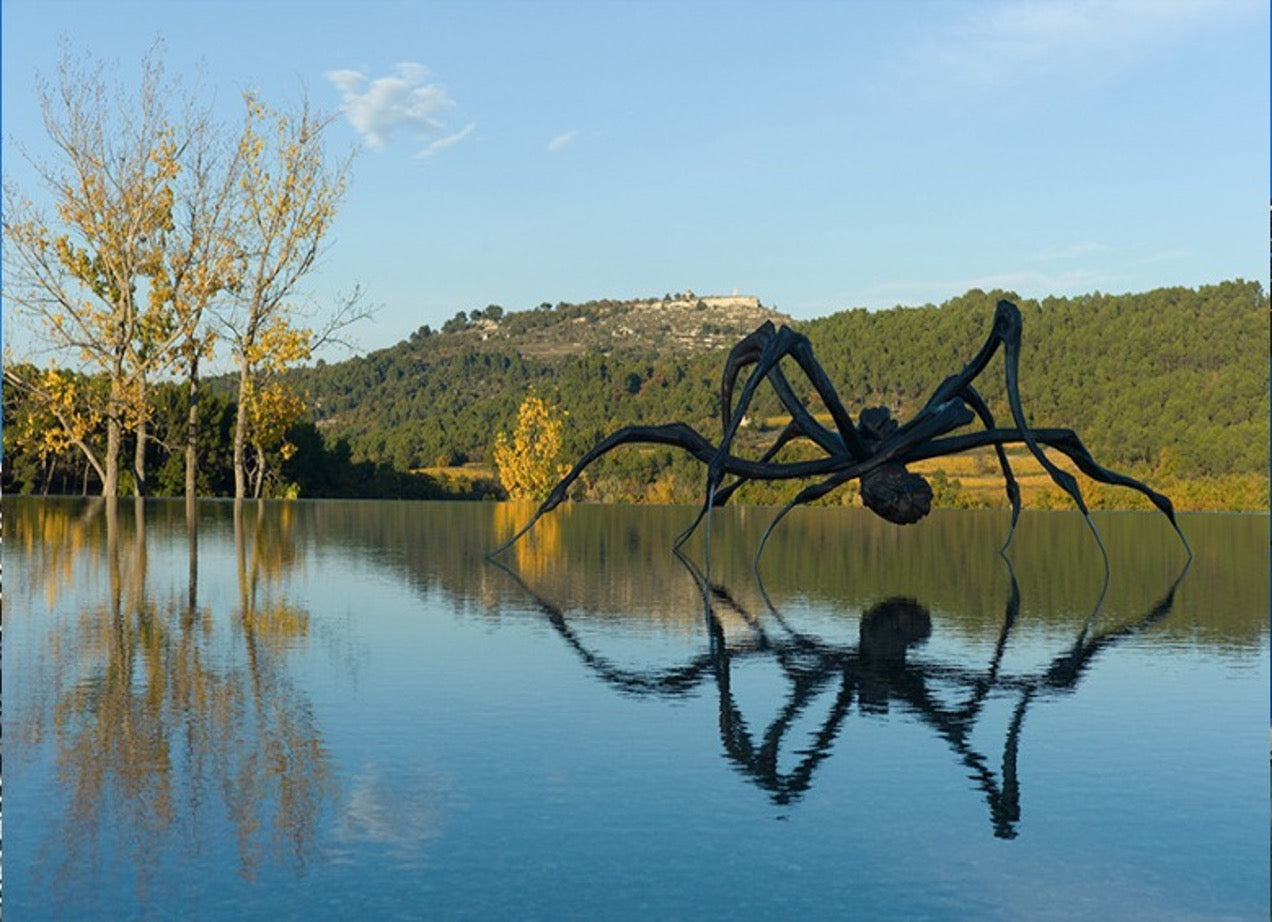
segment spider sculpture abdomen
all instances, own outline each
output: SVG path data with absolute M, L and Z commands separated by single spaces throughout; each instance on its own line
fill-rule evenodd
M 931 485 L 920 475 L 909 471 L 904 465 L 896 463 L 885 463 L 861 477 L 860 492 L 863 503 L 876 514 L 893 523 L 902 525 L 915 523 L 929 513 L 933 496 Z
M 903 463 L 887 462 L 862 475 L 860 485 L 860 493 L 864 505 L 878 515 L 890 522 L 903 525 L 917 522 L 929 513 L 933 496 L 931 485 L 920 475 L 909 471 Z M 863 445 L 871 452 L 877 451 L 882 443 L 900 428 L 887 407 L 877 406 L 864 409 L 860 415 L 859 432 Z

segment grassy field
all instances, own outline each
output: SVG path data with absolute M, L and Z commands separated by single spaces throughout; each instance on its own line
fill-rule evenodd
M 993 451 L 988 449 L 914 464 L 911 468 L 927 477 L 934 487 L 934 503 L 939 507 L 972 508 L 1006 508 L 1007 502 L 1003 478 Z M 1179 511 L 1267 511 L 1269 478 L 1251 473 L 1204 479 L 1180 479 L 1161 472 L 1127 471 L 1170 497 Z M 1034 457 L 1022 446 L 1010 448 L 1008 458 L 1021 490 L 1025 509 L 1072 508 L 1072 502 L 1053 482 Z M 1134 490 L 1097 483 L 1082 475 L 1067 459 L 1053 452 L 1047 456 L 1077 477 L 1087 504 L 1094 509 L 1152 509 L 1150 502 Z M 470 464 L 461 466 L 422 468 L 414 473 L 427 474 L 456 494 L 469 494 L 478 487 L 490 492 L 497 482 L 497 471 L 483 464 Z M 652 502 L 665 495 L 681 502 L 698 502 L 697 481 L 673 491 L 649 484 L 623 501 Z M 777 502 L 776 495 L 759 501 Z M 849 485 L 841 492 L 856 493 Z

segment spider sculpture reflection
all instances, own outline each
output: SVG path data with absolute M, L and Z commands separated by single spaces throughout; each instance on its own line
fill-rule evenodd
M 991 331 L 983 347 L 961 372 L 946 378 L 912 420 L 900 425 L 886 407 L 866 408 L 854 424 L 805 336 L 767 321 L 730 350 L 721 383 L 722 438 L 718 447 L 685 423 L 626 427 L 605 438 L 584 455 L 558 483 L 527 524 L 491 554 L 497 554 L 516 542 L 537 520 L 565 500 L 568 488 L 593 461 L 620 445 L 631 443 L 665 444 L 682 449 L 707 465 L 706 496 L 699 514 L 675 542 L 679 548 L 713 507 L 723 505 L 738 487 L 749 480 L 823 479 L 802 489 L 770 522 L 756 551 L 756 562 L 775 525 L 794 507 L 816 500 L 844 483 L 858 478 L 863 503 L 882 518 L 901 525 L 916 522 L 931 510 L 932 488 L 922 476 L 907 469 L 906 464 L 989 446 L 995 449 L 1011 508 L 1011 522 L 1004 549 L 1011 543 L 1021 507 L 1020 491 L 1003 446 L 1022 442 L 1083 514 L 1103 554 L 1104 548 L 1075 478 L 1054 464 L 1042 451 L 1044 445 L 1065 454 L 1084 474 L 1098 482 L 1132 488 L 1147 497 L 1169 520 L 1191 559 L 1191 553 L 1168 498 L 1135 479 L 1099 466 L 1073 430 L 1056 428 L 1031 429 L 1026 423 L 1017 386 L 1022 318 L 1016 304 L 999 300 Z M 769 381 L 791 420 L 758 461 L 732 454 L 734 437 L 762 381 Z M 998 428 L 984 399 L 972 385 L 1001 346 L 1004 353 L 1007 397 L 1015 428 Z M 831 415 L 834 430 L 819 423 L 795 394 L 779 363 L 789 357 L 799 366 Z M 826 455 L 818 460 L 782 463 L 772 460 L 783 446 L 795 438 L 811 439 Z M 754 365 L 734 405 L 733 393 L 741 371 Z M 985 430 L 951 434 L 978 418 Z

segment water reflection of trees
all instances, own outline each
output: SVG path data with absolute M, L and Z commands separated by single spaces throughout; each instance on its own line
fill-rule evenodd
M 933 626 L 929 610 L 913 598 L 889 597 L 871 606 L 861 617 L 855 643 L 834 642 L 802 629 L 769 602 L 761 615 L 747 608 L 723 585 L 709 581 L 686 556 L 677 555 L 701 593 L 706 646 L 682 665 L 653 669 L 622 667 L 595 648 L 573 622 L 586 611 L 569 610 L 538 593 L 517 573 L 498 564 L 538 606 L 555 630 L 595 675 L 620 691 L 642 695 L 683 696 L 710 682 L 717 692 L 720 741 L 728 762 L 779 805 L 796 803 L 812 786 L 818 766 L 830 757 L 845 720 L 853 713 L 885 713 L 895 704 L 932 731 L 945 743 L 985 797 L 994 836 L 1008 839 L 1016 837 L 1022 809 L 1017 760 L 1025 715 L 1033 702 L 1073 691 L 1098 654 L 1162 621 L 1172 610 L 1182 571 L 1164 594 L 1139 617 L 1115 627 L 1100 627 L 1099 608 L 1085 621 L 1071 645 L 1057 653 L 1041 670 L 1009 672 L 1002 666 L 1021 607 L 1020 586 L 1009 564 L 1010 584 L 992 654 L 984 664 L 912 659 L 909 653 L 928 639 Z M 777 664 L 786 692 L 776 715 L 765 725 L 752 724 L 734 691 L 736 667 L 758 659 Z M 996 764 L 972 739 L 992 695 L 1014 700 Z M 813 733 L 800 736 L 796 731 L 811 724 Z
M 29 741 L 54 740 L 59 787 L 67 800 L 40 853 L 42 870 L 56 898 L 70 902 L 86 896 L 70 891 L 107 860 L 133 868 L 138 899 L 146 902 L 165 863 L 198 857 L 212 832 L 229 824 L 234 833 L 239 873 L 252 879 L 266 861 L 289 861 L 303 868 L 314 847 L 319 813 L 332 788 L 331 771 L 309 703 L 289 678 L 283 653 L 307 637 L 308 613 L 290 604 L 282 580 L 297 560 L 286 517 L 265 517 L 258 504 L 238 509 L 234 522 L 239 597 L 227 619 L 199 599 L 198 505 L 188 509 L 187 580 L 166 580 L 164 590 L 153 590 L 147 508 L 141 500 L 82 504 L 47 502 L 6 509 L 6 537 L 24 544 L 35 572 L 78 573 L 86 602 L 48 625 L 44 653 L 52 681 L 27 691 L 35 705 L 12 715 L 19 738 Z
M 970 637 L 996 630 L 1006 579 L 993 565 L 1007 525 L 1005 510 L 937 510 L 915 529 L 899 529 L 860 509 L 805 509 L 792 514 L 766 545 L 762 573 L 776 596 L 847 610 L 864 609 L 902 589 Z M 290 504 L 299 548 L 320 541 L 325 552 L 371 561 L 400 577 L 421 594 L 441 592 L 488 617 L 499 618 L 518 591 L 485 562 L 485 554 L 511 534 L 523 513 L 511 504 L 494 503 L 349 501 Z M 684 507 L 578 505 L 554 512 L 557 527 L 521 552 L 501 557 L 549 598 L 567 599 L 583 613 L 608 620 L 641 604 L 648 615 L 689 633 L 699 630 L 692 588 L 671 551 L 671 542 L 695 511 Z M 1188 619 L 1171 619 L 1162 629 L 1177 637 L 1257 650 L 1266 629 L 1267 580 L 1234 578 L 1234 574 L 1268 573 L 1267 517 L 1223 515 L 1186 515 L 1186 528 L 1197 555 L 1189 574 L 1189 599 L 1206 599 L 1206 605 L 1187 605 Z M 1100 574 L 1100 554 L 1077 513 L 1025 510 L 1012 549 L 1032 622 L 1061 625 L 1074 613 L 1089 611 L 1098 588 L 1089 580 L 1051 579 L 1052 572 Z M 1172 580 L 1182 562 L 1178 540 L 1161 518 L 1137 513 L 1096 513 L 1115 577 L 1106 608 L 1121 611 Z M 748 576 L 755 545 L 772 515 L 770 510 L 728 506 L 716 512 L 713 527 L 713 572 Z

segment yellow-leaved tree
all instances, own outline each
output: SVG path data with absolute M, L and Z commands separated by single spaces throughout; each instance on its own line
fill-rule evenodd
M 305 313 L 298 287 L 316 263 L 345 188 L 351 158 L 329 161 L 323 137 L 332 117 L 313 111 L 304 99 L 293 113 L 267 107 L 253 92 L 244 95 L 246 113 L 238 145 L 237 240 L 243 257 L 233 301 L 220 318 L 238 368 L 238 404 L 233 437 L 233 459 L 236 501 L 246 497 L 251 479 L 253 494 L 260 494 L 259 450 L 256 476 L 248 474 L 253 435 L 262 431 L 261 423 L 251 418 L 255 411 L 268 408 L 272 418 L 290 413 L 295 404 L 269 380 L 277 375 L 277 359 L 286 355 L 285 363 L 305 359 L 322 343 L 336 340 L 337 331 L 368 314 L 361 306 L 361 289 L 341 298 L 317 333 L 297 321 Z
M 503 431 L 497 435 L 494 447 L 494 456 L 499 479 L 510 498 L 515 500 L 542 498 L 570 468 L 557 462 L 561 451 L 564 412 L 532 392 L 521 404 L 515 429 L 511 441 Z
M 254 372 L 240 391 L 240 406 L 246 422 L 244 437 L 247 446 L 245 470 L 252 498 L 262 498 L 267 478 L 277 478 L 281 464 L 292 457 L 297 447 L 285 439 L 288 428 L 306 414 L 305 396 L 293 389 L 282 376 L 287 368 L 310 357 L 310 345 L 313 334 L 308 328 L 293 328 L 286 317 L 275 317 L 260 333 L 246 358 Z
M 101 420 L 99 408 L 104 404 L 100 393 L 105 382 L 104 378 L 65 372 L 53 366 L 43 371 L 29 366 L 11 375 L 11 369 L 5 368 L 6 380 L 20 380 L 22 388 L 34 398 L 24 402 L 23 409 L 15 419 L 6 419 L 5 423 L 14 427 L 16 444 L 35 455 L 43 466 L 50 457 L 58 455 L 73 447 L 78 448 L 103 481 L 106 475 L 99 449 L 90 444 Z
M 134 95 L 109 79 L 104 66 L 64 51 L 56 86 L 38 78 L 36 93 L 49 144 L 48 160 L 22 153 L 50 205 L 39 205 L 25 195 L 6 170 L 0 222 L 3 232 L 3 290 L 5 307 L 42 334 L 45 347 L 107 382 L 90 411 L 105 426 L 105 446 L 90 453 L 82 429 L 62 419 L 68 381 L 21 374 L 35 366 L 6 360 L 4 380 L 40 403 L 65 427 L 64 441 L 84 449 L 87 461 L 98 471 L 106 497 L 116 496 L 125 430 L 136 432 L 134 489 L 140 495 L 145 489 L 144 461 L 149 407 L 146 399 L 148 380 L 165 371 L 173 344 L 182 337 L 163 297 L 153 297 L 152 281 L 164 270 L 166 239 L 173 229 L 174 185 L 181 173 L 180 152 L 201 139 L 196 124 L 169 118 L 181 99 L 165 79 L 156 48 L 143 58 L 140 86 Z

